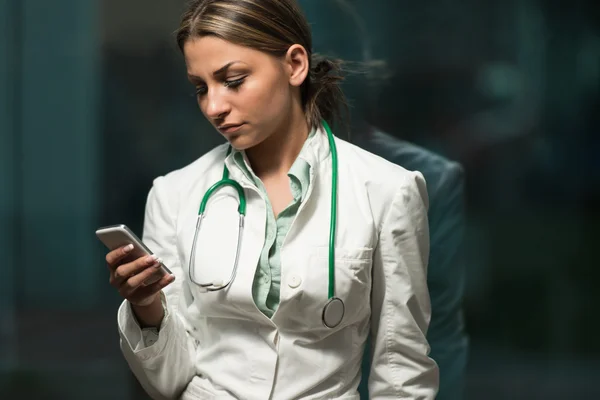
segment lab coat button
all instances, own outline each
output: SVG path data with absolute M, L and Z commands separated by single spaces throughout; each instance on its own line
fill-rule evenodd
M 289 281 L 290 282 L 288 284 L 290 288 L 295 288 L 299 287 L 301 283 L 301 279 L 299 276 L 295 275 L 293 275 Z

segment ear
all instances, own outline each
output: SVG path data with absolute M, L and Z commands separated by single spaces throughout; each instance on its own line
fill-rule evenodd
M 301 86 L 307 77 L 309 72 L 309 63 L 308 54 L 305 48 L 298 44 L 293 44 L 288 50 L 285 57 L 286 68 L 289 74 L 289 81 L 290 85 L 297 87 Z

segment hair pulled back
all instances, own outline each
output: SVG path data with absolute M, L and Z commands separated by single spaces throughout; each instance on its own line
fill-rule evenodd
M 340 85 L 343 79 L 341 60 L 330 59 L 312 53 L 312 36 L 308 22 L 295 0 L 192 0 L 181 18 L 181 23 L 176 35 L 178 45 L 181 51 L 188 40 L 198 37 L 214 36 L 235 44 L 259 50 L 277 57 L 284 57 L 291 45 L 297 44 L 302 45 L 308 53 L 310 70 L 307 78 L 301 86 L 302 104 L 308 122 L 311 127 L 318 127 L 322 119 L 331 124 L 343 121 L 343 111 L 347 111 L 348 107 Z

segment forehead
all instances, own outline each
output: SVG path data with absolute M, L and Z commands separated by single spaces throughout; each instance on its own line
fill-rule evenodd
M 251 48 L 235 44 L 214 36 L 205 36 L 188 40 L 184 45 L 183 49 L 186 63 L 190 72 L 203 73 L 211 73 L 226 64 L 232 61 L 238 60 L 248 64 L 259 62 L 268 55 Z

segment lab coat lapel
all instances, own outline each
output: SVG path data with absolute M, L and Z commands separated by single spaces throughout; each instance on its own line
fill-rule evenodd
M 263 316 L 253 303 L 252 286 L 261 251 L 264 244 L 266 213 L 264 202 L 256 190 L 252 188 L 237 167 L 228 165 L 231 179 L 235 180 L 243 186 L 247 204 L 246 215 L 242 234 L 238 268 L 236 275 L 228 288 L 215 292 L 203 293 L 198 286 L 190 280 L 188 271 L 197 218 L 198 207 L 207 189 L 221 179 L 222 169 L 220 174 L 201 188 L 188 203 L 183 217 L 184 219 L 180 233 L 182 244 L 182 259 L 185 275 L 184 279 L 189 280 L 191 293 L 198 303 L 201 315 L 206 316 L 217 315 L 223 312 L 236 314 L 245 319 Z M 218 280 L 227 281 L 233 269 L 237 247 L 239 220 L 237 211 L 238 201 L 237 191 L 229 186 L 225 186 L 213 193 L 207 204 L 205 215 L 198 235 L 195 264 L 192 268 L 195 281 L 199 283 L 206 283 Z
M 230 289 L 230 295 L 235 297 L 231 299 L 234 303 L 242 306 L 242 311 L 252 314 L 257 314 L 262 315 L 256 306 L 253 299 L 252 291 L 254 279 L 260 256 L 265 241 L 266 219 L 266 205 L 264 200 L 261 196 L 258 191 L 250 182 L 240 169 L 236 166 L 231 157 L 228 157 L 226 161 L 230 174 L 230 179 L 236 180 L 243 187 L 246 198 L 246 215 L 244 219 L 244 228 L 242 233 L 238 268 L 237 275 Z M 237 230 L 233 234 L 237 235 Z

